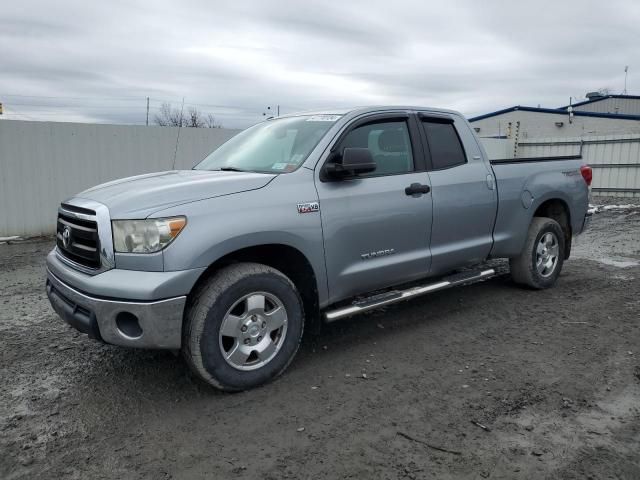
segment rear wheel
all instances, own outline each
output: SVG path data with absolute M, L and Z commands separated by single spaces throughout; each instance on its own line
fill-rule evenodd
M 562 269 L 565 253 L 564 235 L 560 226 L 555 220 L 544 217 L 534 217 L 529 228 L 523 251 L 518 257 L 510 259 L 511 276 L 515 282 L 536 289 L 550 288 L 556 281 Z
M 268 266 L 252 263 L 239 263 L 222 269 L 195 293 L 187 310 L 183 336 L 183 353 L 193 371 L 206 382 L 218 388 L 231 391 L 244 390 L 263 384 L 276 377 L 289 365 L 298 349 L 302 335 L 304 314 L 301 300 L 293 283 L 282 273 Z

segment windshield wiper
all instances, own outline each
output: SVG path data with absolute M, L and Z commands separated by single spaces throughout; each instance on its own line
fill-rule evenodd
M 229 171 L 242 172 L 246 172 L 246 170 L 243 170 L 236 167 L 230 166 L 224 166 L 217 169 L 220 171 Z

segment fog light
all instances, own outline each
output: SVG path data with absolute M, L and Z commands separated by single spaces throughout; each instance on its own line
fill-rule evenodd
M 131 339 L 136 339 L 142 337 L 143 331 L 139 323 L 137 316 L 129 312 L 120 312 L 116 317 L 116 325 L 120 333 L 124 336 Z

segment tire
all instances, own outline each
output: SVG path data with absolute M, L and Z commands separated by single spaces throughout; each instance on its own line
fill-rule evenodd
M 204 381 L 217 388 L 228 391 L 242 391 L 259 386 L 279 376 L 292 361 L 300 345 L 304 323 L 303 303 L 295 286 L 285 275 L 273 268 L 258 263 L 238 263 L 221 269 L 195 291 L 187 308 L 183 329 L 182 348 L 183 355 L 193 372 Z
M 561 272 L 565 256 L 565 236 L 560 226 L 554 219 L 543 217 L 534 217 L 530 225 L 522 252 L 519 256 L 510 259 L 510 269 L 512 278 L 516 283 L 536 289 L 545 289 L 553 286 Z

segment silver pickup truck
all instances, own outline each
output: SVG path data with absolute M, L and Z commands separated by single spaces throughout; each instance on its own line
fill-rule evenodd
M 91 338 L 121 346 L 180 350 L 196 375 L 215 387 L 227 390 L 244 390 L 269 381 L 284 371 L 297 352 L 304 329 L 314 322 L 335 320 L 434 291 L 490 277 L 496 272 L 485 263 L 492 258 L 508 258 L 514 282 L 536 289 L 552 287 L 569 255 L 573 238 L 586 226 L 591 169 L 577 157 L 489 161 L 468 123 L 458 112 L 417 107 L 379 107 L 373 108 L 293 115 L 267 120 L 235 136 L 190 170 L 162 172 L 122 179 L 91 188 L 63 202 L 58 209 L 57 245 L 47 258 L 47 293 L 54 310 L 68 323 Z

